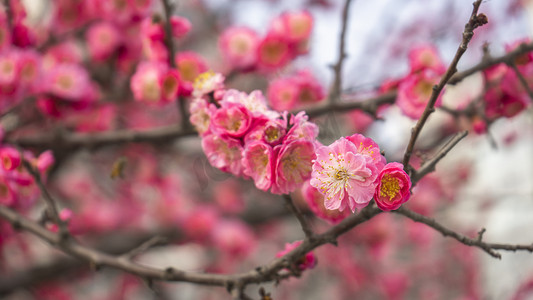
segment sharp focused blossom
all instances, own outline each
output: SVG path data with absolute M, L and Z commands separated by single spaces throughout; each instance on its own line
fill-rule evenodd
M 403 165 L 399 163 L 393 162 L 385 166 L 380 173 L 377 179 L 377 185 L 374 196 L 377 206 L 384 211 L 388 211 L 397 209 L 410 198 L 410 194 L 411 182 L 410 178 L 403 169 Z
M 306 182 L 301 189 L 303 198 L 304 198 L 310 209 L 316 216 L 327 221 L 331 223 L 337 223 L 344 219 L 345 217 L 349 215 L 349 210 L 340 211 L 338 210 L 330 210 L 325 208 L 324 203 L 325 196 L 322 194 L 308 182 Z
M 375 190 L 376 183 L 374 182 L 379 172 L 378 168 L 382 162 L 381 160 L 377 161 L 371 156 L 361 151 L 348 138 L 341 138 L 329 146 L 323 146 L 318 148 L 317 153 L 317 157 L 313 164 L 312 178 L 310 184 L 325 196 L 324 206 L 328 209 L 337 209 L 342 211 L 348 207 L 353 211 L 357 208 L 365 207 L 371 200 Z M 379 152 L 379 148 L 375 150 Z

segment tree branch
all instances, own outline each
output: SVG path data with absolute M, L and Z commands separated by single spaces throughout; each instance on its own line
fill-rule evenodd
M 70 239 L 62 243 L 59 235 L 48 230 L 37 223 L 25 218 L 16 212 L 4 206 L 0 206 L 0 217 L 11 223 L 14 228 L 25 230 L 31 233 L 67 254 L 89 262 L 96 267 L 101 267 L 105 266 L 115 268 L 150 280 L 177 281 L 216 286 L 231 287 L 238 283 L 244 288 L 249 283 L 259 283 L 282 279 L 290 277 L 292 273 L 284 272 L 279 273 L 282 269 L 287 268 L 305 254 L 321 245 L 335 241 L 337 237 L 360 224 L 370 219 L 382 211 L 372 205 L 362 209 L 360 213 L 352 215 L 322 234 L 317 235 L 311 240 L 307 239 L 295 249 L 284 256 L 274 260 L 269 264 L 244 273 L 226 275 L 218 274 L 187 272 L 170 267 L 163 269 L 142 265 L 130 260 L 121 259 L 121 256 L 112 255 L 81 245 L 75 239 Z
M 59 229 L 60 235 L 60 242 L 62 242 L 69 238 L 70 234 L 66 225 L 60 217 L 57 207 L 56 202 L 49 193 L 42 182 L 41 177 L 39 173 L 26 159 L 22 159 L 22 163 L 24 167 L 33 178 L 41 193 L 45 201 L 47 206 L 47 210 L 51 216 L 52 220 L 56 223 Z
M 183 130 L 174 125 L 168 126 L 143 131 L 131 130 L 119 130 L 93 134 L 72 133 L 58 132 L 52 134 L 29 137 L 8 137 L 6 140 L 7 143 L 14 144 L 24 148 L 54 149 L 71 150 L 81 148 L 87 148 L 92 149 L 104 146 L 126 143 L 136 143 L 147 142 L 151 143 L 162 142 L 166 142 L 183 137 L 197 135 L 196 131 L 190 130 Z
M 348 21 L 349 8 L 352 1 L 350 0 L 345 0 L 344 6 L 342 12 L 341 30 L 339 40 L 338 54 L 338 58 L 336 63 L 333 67 L 334 73 L 334 80 L 328 96 L 328 102 L 332 104 L 338 101 L 341 93 L 342 81 L 342 73 L 343 63 L 346 56 L 345 49 L 346 30 Z
M 448 152 L 459 143 L 462 139 L 468 135 L 468 131 L 465 131 L 458 133 L 443 146 L 431 159 L 423 163 L 421 167 L 417 170 L 412 173 L 411 178 L 413 186 L 421 179 L 426 175 L 431 172 L 435 171 L 435 167 L 438 162 L 447 155 Z
M 524 251 L 533 252 L 533 244 L 529 245 L 515 245 L 505 244 L 485 243 L 479 238 L 474 239 L 467 237 L 445 227 L 433 219 L 414 212 L 402 207 L 392 212 L 403 215 L 416 222 L 423 223 L 438 231 L 444 236 L 452 237 L 464 245 L 478 247 L 493 257 L 501 259 L 501 254 L 493 250 Z M 482 235 L 479 233 L 478 237 Z
M 524 88 L 525 90 L 528 94 L 531 100 L 533 100 L 533 92 L 523 75 L 517 67 L 515 63 L 513 62 L 514 63 L 510 63 L 509 65 L 513 70 L 518 78 L 521 84 Z
M 305 217 L 300 211 L 294 204 L 291 196 L 284 193 L 283 197 L 285 201 L 285 203 L 287 207 L 295 216 L 300 224 L 301 227 L 307 239 L 312 239 L 314 238 L 314 234 L 309 224 L 305 218 Z
M 482 0 L 476 0 L 473 5 L 473 10 L 468 23 L 465 26 L 462 41 L 458 48 L 454 57 L 448 68 L 438 84 L 433 87 L 432 93 L 424 111 L 412 130 L 410 139 L 404 155 L 403 162 L 404 167 L 410 174 L 410 168 L 409 163 L 417 139 L 428 118 L 434 111 L 435 104 L 441 92 L 448 81 L 449 81 L 453 74 L 457 72 L 457 65 L 460 59 L 467 49 L 468 44 L 472 38 L 474 33 L 474 29 L 487 23 L 487 17 L 483 14 L 478 14 L 478 10 Z
M 496 65 L 503 63 L 507 64 L 512 63 L 514 59 L 520 56 L 529 52 L 533 51 L 533 42 L 528 43 L 524 43 L 522 44 L 512 51 L 509 52 L 504 55 L 494 58 L 484 58 L 481 62 L 474 66 L 459 73 L 457 73 L 450 78 L 448 84 L 454 85 L 458 83 L 467 77 L 475 73 L 479 72 Z

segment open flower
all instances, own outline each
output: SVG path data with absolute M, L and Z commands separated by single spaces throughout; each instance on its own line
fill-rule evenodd
M 325 196 L 324 205 L 327 209 L 333 210 L 337 209 L 342 212 L 347 206 L 354 212 L 356 208 L 361 208 L 366 206 L 372 198 L 376 185 L 375 180 L 379 172 L 378 165 L 381 161 L 375 161 L 371 155 L 361 153 L 354 143 L 346 138 L 341 138 L 329 146 L 323 146 L 318 148 L 317 153 L 317 157 L 313 164 L 312 171 L 312 178 L 310 182 L 312 186 Z M 379 147 L 375 150 L 379 153 Z
M 411 182 L 410 178 L 403 169 L 403 165 L 401 163 L 393 162 L 385 166 L 377 178 L 377 187 L 375 191 L 374 198 L 378 207 L 384 211 L 388 211 L 397 209 L 410 198 L 410 194 Z

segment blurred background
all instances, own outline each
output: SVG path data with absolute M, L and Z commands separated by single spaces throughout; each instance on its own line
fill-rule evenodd
M 49 176 L 48 185 L 62 207 L 73 211 L 69 226 L 79 239 L 91 246 L 115 253 L 125 252 L 152 235 L 167 236 L 171 243 L 151 250 L 137 259 L 143 263 L 163 267 L 171 265 L 184 270 L 229 273 L 248 270 L 268 262 L 289 242 L 302 239 L 303 235 L 294 217 L 285 210 L 281 197 L 257 190 L 251 180 L 240 179 L 211 167 L 201 149 L 200 138 L 193 136 L 154 144 L 122 145 L 62 152 L 54 148 L 56 164 Z M 277 284 L 261 284 L 276 299 L 533 299 L 533 254 L 502 252 L 502 260 L 494 259 L 481 250 L 464 246 L 402 216 L 383 214 L 342 236 L 337 248 L 327 245 L 315 250 L 319 265 L 300 276 Z M 533 117 L 529 108 L 511 118 L 501 118 L 492 123 L 485 134 L 476 134 L 469 125 L 441 110 L 432 115 L 419 140 L 414 161 L 425 160 L 456 131 L 470 129 L 470 134 L 439 163 L 436 171 L 418 184 L 407 207 L 432 217 L 449 228 L 473 237 L 485 227 L 484 241 L 525 245 L 533 242 Z M 329 0 L 278 1 L 274 0 L 188 1 L 174 1 L 174 14 L 188 19 L 192 26 L 188 35 L 176 42 L 176 53 L 191 51 L 201 56 L 208 68 L 227 75 L 226 86 L 248 92 L 258 89 L 265 93 L 274 80 L 307 70 L 315 77 L 326 94 L 333 80 L 332 66 L 337 60 L 343 1 Z M 95 109 L 75 109 L 56 119 L 46 114 L 32 102 L 19 112 L 4 115 L 1 124 L 16 137 L 64 128 L 78 132 L 101 132 L 119 129 L 146 129 L 175 124 L 180 117 L 174 103 L 153 107 L 134 100 L 128 84 L 136 63 L 113 58 L 97 62 L 89 55 L 86 31 L 102 20 L 117 26 L 121 35 L 121 48 L 140 48 L 139 26 L 120 21 L 120 15 L 71 15 L 59 9 L 69 3 L 81 3 L 86 13 L 92 7 L 105 7 L 104 1 L 62 0 L 23 0 L 27 25 L 35 34 L 35 46 L 45 58 L 74 55 L 99 88 Z M 472 8 L 471 1 L 378 0 L 374 1 L 354 1 L 350 7 L 342 88 L 344 101 L 361 100 L 377 95 L 384 81 L 402 79 L 409 71 L 408 53 L 416 46 L 432 44 L 446 66 L 453 57 Z M 223 299 L 230 298 L 224 289 L 183 283 L 148 283 L 142 279 L 106 268 L 95 272 L 86 264 L 65 256 L 28 234 L 14 233 L 4 225 L 0 268 L 0 294 L 9 299 Z M 230 26 L 246 26 L 265 36 L 271 20 L 285 12 L 306 10 L 313 16 L 313 26 L 307 54 L 299 56 L 286 66 L 271 72 L 252 71 L 231 73 L 218 45 L 219 35 Z M 389 161 L 401 161 L 415 121 L 403 115 L 398 107 L 393 105 L 380 111 L 378 121 L 359 111 L 325 114 L 312 120 L 320 127 L 319 141 L 328 144 L 343 136 L 360 132 L 377 141 Z M 489 23 L 478 29 L 459 65 L 459 72 L 482 61 L 484 43 L 494 57 L 505 54 L 507 46 L 532 35 L 533 0 L 489 0 L 482 3 L 480 11 L 488 15 Z M 443 104 L 449 107 L 458 107 L 483 93 L 484 81 L 482 74 L 474 74 L 458 84 L 444 89 Z M 313 215 L 300 192 L 295 196 L 318 232 L 332 225 Z M 161 2 L 146 0 L 148 10 L 141 18 L 163 17 Z M 26 215 L 37 220 L 44 204 L 37 202 L 27 207 Z M 110 178 L 109 174 L 119 161 L 124 162 L 122 178 Z M 259 298 L 258 285 L 246 289 L 254 299 Z M 57 20 L 81 19 L 68 26 Z M 58 48 L 66 44 L 74 44 L 72 48 Z

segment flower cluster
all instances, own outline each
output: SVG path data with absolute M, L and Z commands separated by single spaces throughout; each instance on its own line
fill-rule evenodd
M 232 89 L 224 90 L 222 86 L 221 75 L 212 73 L 201 74 L 195 86 L 194 94 L 196 97 L 191 105 L 191 122 L 196 128 L 202 137 L 202 147 L 207 156 L 210 163 L 215 167 L 240 177 L 249 177 L 253 179 L 257 188 L 265 191 L 271 189 L 271 193 L 280 194 L 288 193 L 300 187 L 310 177 L 312 161 L 315 157 L 315 145 L 319 127 L 309 121 L 304 111 L 292 116 L 286 112 L 281 114 L 268 108 L 264 97 L 260 91 L 254 91 L 249 94 Z
M 294 75 L 284 78 L 280 78 L 273 81 L 269 84 L 268 92 L 267 92 L 270 105 L 275 109 L 279 111 L 290 110 L 304 106 L 317 103 L 325 99 L 325 93 L 323 87 L 313 75 L 308 70 L 304 70 L 295 73 Z
M 46 151 L 36 158 L 31 152 L 26 151 L 21 154 L 18 150 L 8 145 L 2 145 L 0 148 L 0 204 L 19 209 L 28 209 L 32 205 L 39 195 L 39 191 L 37 187 L 34 183 L 34 179 L 21 165 L 23 159 L 29 162 L 31 166 L 35 168 L 40 174 L 42 178 L 46 179 L 46 172 L 54 162 L 54 158 L 51 151 Z
M 313 19 L 310 13 L 306 11 L 300 11 L 298 12 L 285 12 L 273 20 L 266 35 L 261 39 L 257 33 L 251 29 L 244 27 L 230 27 L 223 32 L 219 40 L 219 48 L 226 62 L 232 69 L 243 70 L 249 70 L 258 69 L 262 71 L 271 71 L 282 67 L 298 56 L 308 52 L 308 42 L 313 25 Z
M 163 104 L 174 101 L 176 98 L 180 89 L 180 75 L 178 71 L 174 69 L 168 68 L 167 64 L 159 62 L 152 62 L 146 61 L 139 64 L 136 71 L 131 80 L 130 84 L 135 99 L 146 103 L 157 104 Z
M 492 122 L 500 117 L 511 118 L 528 108 L 531 102 L 528 93 L 518 77 L 517 72 L 507 65 L 501 64 L 484 70 L 483 74 L 487 88 L 483 96 L 485 101 L 483 112 L 484 116 L 480 116 L 484 124 Z M 530 52 L 516 58 L 514 62 L 518 71 L 522 75 L 529 86 L 533 85 L 533 57 Z M 511 51 L 523 43 L 530 42 L 530 38 L 507 46 L 507 50 Z M 486 125 L 476 127 L 478 133 L 484 133 L 486 130 Z
M 317 157 L 313 164 L 312 173 L 310 184 L 324 196 L 324 208 L 332 210 L 344 211 L 348 206 L 353 213 L 356 209 L 364 208 L 374 198 L 381 209 L 386 210 L 396 209 L 409 198 L 410 178 L 403 170 L 401 164 L 395 163 L 386 164 L 385 157 L 381 155 L 379 146 L 371 139 L 359 134 L 355 134 L 348 137 L 339 139 L 329 146 L 322 146 L 317 149 Z

